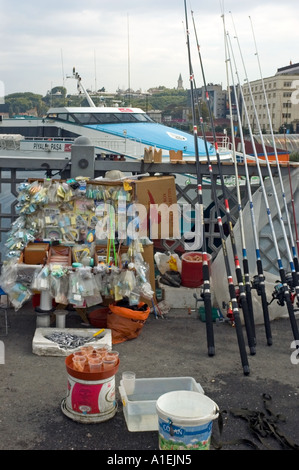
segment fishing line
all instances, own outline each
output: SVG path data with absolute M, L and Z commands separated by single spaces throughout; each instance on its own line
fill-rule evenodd
M 281 258 L 280 253 L 277 242 L 276 234 L 274 228 L 270 209 L 263 179 L 261 172 L 259 161 L 257 154 L 255 144 L 253 147 L 258 171 L 260 179 L 260 182 L 265 203 L 268 220 L 272 235 L 272 239 L 276 253 L 277 258 L 278 268 L 280 274 L 282 285 L 281 290 L 282 288 L 283 301 L 285 301 L 281 303 L 282 306 L 286 302 L 294 338 L 295 340 L 299 340 L 299 335 L 298 328 L 295 317 L 294 313 L 294 309 L 291 300 L 289 288 L 286 278 L 285 272 Z M 239 40 L 237 35 L 235 35 L 237 42 L 240 55 L 244 71 L 254 113 L 260 131 L 260 127 L 256 108 L 254 100 L 250 83 L 248 77 L 243 57 L 240 46 Z M 246 109 L 246 103 L 244 107 Z M 248 125 L 250 126 L 249 120 Z M 253 139 L 252 133 L 251 138 Z M 248 113 L 246 116 L 248 117 Z
M 226 75 L 227 79 L 227 91 L 229 102 L 231 133 L 232 144 L 233 148 L 232 150 L 235 172 L 238 207 L 240 225 L 241 243 L 242 247 L 243 263 L 245 286 L 246 297 L 251 325 L 254 344 L 256 343 L 255 334 L 254 319 L 250 280 L 248 260 L 247 254 L 245 234 L 244 230 L 243 213 L 240 189 L 238 170 L 236 155 L 236 151 L 235 138 L 233 130 L 234 128 L 233 121 L 231 97 L 229 77 L 228 66 L 228 62 L 230 65 L 231 74 L 233 79 L 232 68 L 226 36 L 226 32 L 224 10 L 222 15 L 223 23 L 225 52 Z M 236 106 L 238 106 L 238 100 L 235 88 L 233 82 L 233 87 L 235 96 Z
M 285 227 L 281 212 L 280 205 L 278 200 L 276 188 L 275 188 L 271 171 L 271 182 L 273 187 L 274 195 L 280 220 L 289 258 L 292 273 L 293 281 L 295 287 L 298 300 L 299 300 L 298 275 L 298 260 L 294 243 L 288 209 L 285 193 L 277 152 L 277 149 L 273 131 L 272 120 L 270 114 L 269 106 L 263 78 L 261 68 L 253 26 L 252 21 L 250 16 L 249 16 L 252 32 L 255 48 L 255 54 L 257 58 L 258 66 L 260 74 L 263 91 L 267 113 L 273 145 L 278 173 L 281 189 L 285 210 L 285 212 L 289 229 L 289 233 L 291 240 L 291 246 L 293 255 L 293 259 L 291 253 L 289 246 L 289 242 L 287 238 Z M 296 270 L 294 269 L 296 264 Z
M 218 168 L 218 172 L 220 179 L 224 200 L 225 208 L 229 229 L 235 264 L 235 271 L 239 288 L 239 298 L 243 313 L 250 352 L 253 356 L 255 353 L 255 343 L 253 335 L 246 295 L 243 281 L 243 277 L 237 252 L 230 212 L 228 199 L 226 195 L 227 189 L 225 185 L 221 165 L 220 158 L 213 119 L 210 102 L 209 95 L 207 88 L 202 60 L 200 50 L 195 24 L 193 14 L 192 12 L 193 21 L 197 47 L 205 91 L 213 137 L 214 145 L 216 153 Z M 236 295 L 228 259 L 227 250 L 220 211 L 216 189 L 212 186 L 214 193 L 214 202 L 217 209 L 217 218 L 220 232 L 222 232 L 221 238 L 222 240 L 223 252 L 227 254 L 224 258 L 227 270 L 229 289 L 231 289 L 231 283 L 233 286 L 234 295 Z M 209 169 L 211 176 L 211 185 L 213 181 L 213 173 L 212 166 L 209 159 Z M 239 315 L 239 309 L 238 311 L 238 317 Z
M 241 323 L 235 289 L 231 273 L 223 228 L 222 221 L 220 214 L 215 182 L 210 159 L 209 152 L 207 152 L 207 157 L 210 176 L 211 186 L 214 198 L 215 207 L 217 212 L 217 218 L 222 245 L 227 276 L 228 285 L 234 317 L 237 336 L 242 366 L 244 375 L 249 375 L 250 372 L 248 362 L 246 350 Z M 189 55 L 190 72 L 192 72 L 193 77 L 192 67 L 190 61 L 190 52 Z M 185 5 L 186 23 L 187 21 L 186 0 Z M 194 107 L 194 101 L 193 103 L 193 109 Z
M 297 226 L 296 215 L 295 207 L 294 202 L 294 198 L 292 184 L 292 179 L 290 169 L 290 164 L 288 161 L 288 168 L 289 182 L 291 197 L 292 208 L 294 223 L 295 233 L 296 237 L 297 253 L 299 253 L 299 239 Z M 298 273 L 298 268 L 295 267 L 295 268 Z
M 257 273 L 254 285 L 257 289 L 257 293 L 261 296 L 265 329 L 268 346 L 272 345 L 272 339 L 269 314 L 267 296 L 266 298 L 265 281 L 263 270 L 262 260 L 260 254 L 259 242 L 255 218 L 254 207 L 250 182 L 245 146 L 243 131 L 238 100 L 237 93 L 233 77 L 232 66 L 230 62 L 230 67 L 232 76 L 232 80 L 235 97 L 237 114 L 240 130 L 240 134 L 246 179 L 250 211 L 253 235 L 255 246 Z M 227 37 L 229 46 L 230 54 L 233 60 L 235 70 L 239 86 L 241 99 L 245 103 L 241 84 L 236 66 L 233 50 L 228 32 Z M 253 148 L 255 145 L 250 126 L 250 134 Z M 249 124 L 250 125 L 246 106 L 243 107 Z
M 199 160 L 198 141 L 194 100 L 194 89 L 193 80 L 194 76 L 192 67 L 190 47 L 188 21 L 186 0 L 184 0 L 185 8 L 186 33 L 188 54 L 189 68 L 190 82 L 191 102 L 192 116 L 196 163 L 197 185 L 197 193 L 198 201 L 201 213 L 201 217 L 203 228 L 202 261 L 203 287 L 203 297 L 205 309 L 206 323 L 206 329 L 208 348 L 208 356 L 214 356 L 215 352 L 214 336 L 212 314 L 212 309 L 211 296 L 208 259 L 206 248 L 206 242 L 204 230 L 203 198 L 202 191 L 202 177 Z

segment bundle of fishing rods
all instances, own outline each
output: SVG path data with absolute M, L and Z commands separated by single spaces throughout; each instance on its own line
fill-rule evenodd
M 235 166 L 242 251 L 242 267 L 239 259 L 228 199 L 229 195 L 222 170 L 213 116 L 193 13 L 192 17 L 199 60 L 213 140 L 217 160 L 217 164 L 212 166 L 209 153 L 203 120 L 200 109 L 191 57 L 190 37 L 186 0 L 184 0 L 186 29 L 186 38 L 188 53 L 192 118 L 195 147 L 197 186 L 197 198 L 201 216 L 203 235 L 204 231 L 203 198 L 202 185 L 203 178 L 198 151 L 198 131 L 197 120 L 201 128 L 201 133 L 205 146 L 212 192 L 217 218 L 226 272 L 230 300 L 242 366 L 244 375 L 248 376 L 250 372 L 247 351 L 240 314 L 240 309 L 242 310 L 250 355 L 256 355 L 256 341 L 253 306 L 251 289 L 256 289 L 257 293 L 261 298 L 265 331 L 268 346 L 272 346 L 272 337 L 268 305 L 275 299 L 282 306 L 286 305 L 296 346 L 299 347 L 299 335 L 294 303 L 296 298 L 297 308 L 299 304 L 299 295 L 298 236 L 296 227 L 297 251 L 295 246 L 280 167 L 263 78 L 261 73 L 261 80 L 270 126 L 276 162 L 289 233 L 287 236 L 285 224 L 281 211 L 261 127 L 246 70 L 238 38 L 235 34 L 242 62 L 260 136 L 271 185 L 274 196 L 290 267 L 290 272 L 285 272 L 278 244 L 265 186 L 250 122 L 239 78 L 232 46 L 229 35 L 226 30 L 224 13 L 222 15 L 224 32 L 225 58 L 231 121 L 231 126 L 233 130 L 229 77 L 231 75 L 240 134 L 249 202 L 252 227 L 255 249 L 257 273 L 251 281 L 245 240 L 242 208 L 235 148 L 235 143 L 232 132 L 232 150 Z M 258 172 L 272 238 L 276 254 L 280 281 L 274 288 L 271 302 L 267 301 L 265 279 L 259 243 L 252 195 L 239 106 L 239 100 L 233 74 L 236 74 L 241 95 L 241 99 L 244 103 L 244 110 Z M 206 238 L 204 234 L 202 246 L 202 259 L 203 283 L 201 296 L 204 303 L 206 322 L 207 349 L 209 356 L 215 356 L 215 349 L 212 310 L 211 287 Z M 237 289 L 234 282 L 217 192 L 215 175 L 220 179 L 234 262 L 235 275 L 237 282 Z M 261 70 L 253 28 L 252 30 L 260 74 Z M 214 169 L 215 165 L 217 169 L 215 174 Z

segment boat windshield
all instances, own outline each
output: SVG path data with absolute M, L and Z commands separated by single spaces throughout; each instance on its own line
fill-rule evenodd
M 147 114 L 143 113 L 109 113 L 61 113 L 49 114 L 48 117 L 57 120 L 63 121 L 67 121 L 73 123 L 77 123 L 83 125 L 101 124 L 110 123 L 117 123 L 121 122 L 125 123 L 134 122 L 154 122 Z
M 142 122 L 153 122 L 153 120 L 146 114 L 138 113 L 134 113 L 133 115 L 136 119 L 137 121 Z

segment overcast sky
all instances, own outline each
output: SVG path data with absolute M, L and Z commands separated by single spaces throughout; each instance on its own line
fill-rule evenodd
M 119 87 L 145 91 L 149 88 L 162 85 L 171 88 L 177 87 L 178 74 L 182 75 L 184 88 L 190 88 L 188 62 L 184 0 L 0 0 L 1 10 L 0 51 L 0 79 L 4 85 L 4 94 L 28 91 L 45 95 L 51 87 L 65 85 L 69 94 L 76 91 L 75 81 L 65 77 L 72 74 L 73 66 L 79 72 L 85 87 L 93 89 L 105 87 L 106 91 L 114 91 Z M 227 86 L 225 59 L 223 20 L 221 16 L 224 12 L 225 25 L 232 43 L 240 79 L 245 78 L 235 35 L 237 34 L 248 77 L 252 80 L 273 75 L 279 67 L 299 62 L 299 21 L 298 0 L 204 0 L 187 1 L 188 17 L 192 63 L 197 87 L 202 85 L 202 77 L 191 12 L 192 10 L 203 63 L 206 81 Z M 261 73 L 258 64 L 259 58 L 261 66 Z

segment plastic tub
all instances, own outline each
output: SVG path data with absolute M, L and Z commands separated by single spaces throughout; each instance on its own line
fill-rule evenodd
M 129 394 L 130 390 L 127 391 L 123 380 L 120 381 L 119 390 L 123 405 L 123 411 L 128 430 L 132 432 L 145 431 L 158 431 L 158 417 L 156 409 L 156 400 L 162 395 L 168 392 L 178 390 L 187 390 L 204 394 L 202 387 L 191 377 L 165 377 L 161 378 L 136 378 L 135 383 L 134 394 Z

